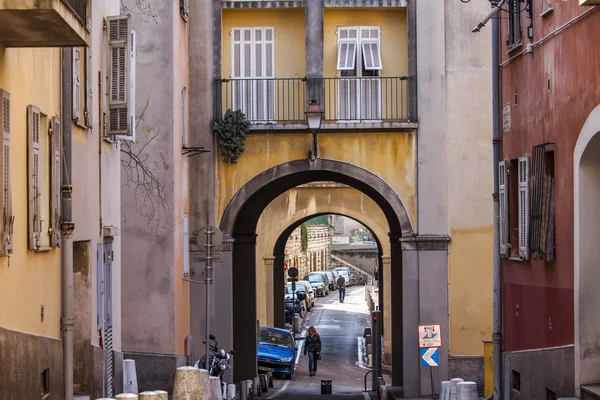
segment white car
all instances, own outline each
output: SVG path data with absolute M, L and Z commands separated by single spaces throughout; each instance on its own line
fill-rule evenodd
M 296 282 L 296 285 L 304 285 L 305 289 L 309 296 L 310 302 L 310 308 L 314 307 L 315 295 L 315 293 L 310 283 L 311 282 L 301 280 L 301 281 Z
M 295 297 L 293 294 L 292 290 L 291 283 L 288 283 L 284 288 L 284 292 L 285 300 L 290 300 L 294 298 Z M 311 307 L 311 302 L 309 301 L 309 297 L 306 297 L 305 299 L 301 301 L 302 307 L 305 312 L 310 311 Z M 298 286 L 297 284 L 296 289 L 296 293 L 300 292 L 305 293 L 305 289 L 304 286 Z

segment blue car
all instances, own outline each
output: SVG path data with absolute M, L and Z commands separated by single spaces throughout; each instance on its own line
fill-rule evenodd
M 261 372 L 271 372 L 284 374 L 287 379 L 291 378 L 294 372 L 295 362 L 297 351 L 296 343 L 292 334 L 286 330 L 269 327 L 260 327 L 258 341 L 258 370 Z

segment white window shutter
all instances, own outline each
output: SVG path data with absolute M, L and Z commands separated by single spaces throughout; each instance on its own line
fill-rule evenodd
M 125 16 L 121 15 L 107 18 L 109 26 L 109 55 L 110 59 L 109 86 L 108 134 L 123 137 L 131 137 L 126 140 L 134 140 L 134 128 L 131 124 L 132 118 L 131 102 L 134 95 L 131 91 L 131 75 L 130 66 L 132 55 L 134 49 L 131 43 L 131 37 L 135 37 L 130 28 L 130 15 Z
M 0 164 L 2 180 L 0 181 L 2 209 L 2 222 L 0 226 L 2 234 L 0 244 L 0 254 L 7 254 L 12 253 L 13 245 L 13 237 L 12 237 L 14 217 L 12 214 L 12 193 L 11 170 L 10 124 L 10 94 L 0 88 L 0 125 L 3 135 L 3 142 L 2 151 L 0 151 Z
M 49 234 L 51 247 L 60 247 L 60 209 L 61 175 L 61 129 L 59 117 L 52 117 L 52 134 L 50 140 L 50 169 L 51 173 L 50 200 L 50 219 Z
M 355 67 L 356 56 L 358 40 L 358 29 L 355 27 L 344 27 L 338 29 L 338 51 L 337 70 L 353 70 Z
M 519 257 L 523 259 L 529 259 L 529 206 L 529 157 L 519 157 L 518 162 L 518 183 L 519 191 L 518 195 L 519 209 L 518 220 L 519 218 Z
M 189 229 L 188 214 L 184 212 L 183 217 L 183 253 L 184 251 L 183 257 L 184 261 L 183 266 L 183 271 L 184 275 L 189 275 Z
M 129 58 L 129 75 L 128 73 L 129 90 L 127 94 L 128 103 L 127 108 L 129 112 L 129 134 L 125 135 L 116 135 L 114 139 L 125 141 L 135 142 L 136 136 L 136 115 L 135 113 L 136 109 L 135 105 L 136 93 L 136 52 L 137 34 L 135 30 L 130 30 L 130 37 L 128 45 L 130 49 Z
M 41 194 L 40 179 L 40 109 L 30 104 L 28 107 L 28 204 L 29 246 L 30 250 L 38 250 L 41 245 L 41 206 L 40 198 Z
M 73 116 L 72 116 L 74 120 L 80 120 L 81 116 L 80 114 L 81 110 L 81 61 L 82 53 L 81 49 L 77 48 L 72 49 L 73 72 L 72 76 L 73 102 Z
M 187 136 L 186 132 L 187 126 L 186 100 L 187 97 L 186 92 L 186 87 L 182 85 L 182 93 L 181 91 L 182 97 L 181 99 L 182 103 L 182 146 L 186 146 L 187 144 Z
M 508 231 L 509 227 L 508 222 L 508 198 L 507 171 L 506 162 L 502 161 L 499 165 L 498 171 L 499 175 L 499 224 L 500 246 L 500 254 L 504 257 L 508 256 Z

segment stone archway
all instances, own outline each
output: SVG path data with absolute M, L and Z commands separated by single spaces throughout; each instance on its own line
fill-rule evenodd
M 600 257 L 600 245 L 597 240 L 600 235 L 600 209 L 597 201 L 600 196 L 600 140 L 600 104 L 589 115 L 583 127 L 577 142 L 574 153 L 574 254 L 575 322 L 575 376 L 576 394 L 579 395 L 581 385 L 600 383 L 600 348 L 598 344 L 598 332 L 600 332 L 600 317 L 598 313 L 600 306 L 600 294 L 597 289 L 597 283 L 600 279 L 600 266 L 597 261 Z
M 403 386 L 405 380 L 419 381 L 420 371 L 406 368 L 404 360 L 404 319 L 408 318 L 411 324 L 419 319 L 419 305 L 418 292 L 411 289 L 410 296 L 403 296 L 405 281 L 418 286 L 419 276 L 403 276 L 402 240 L 414 238 L 414 231 L 407 210 L 396 192 L 378 176 L 356 165 L 333 160 L 318 159 L 292 161 L 269 169 L 252 179 L 235 194 L 227 206 L 221 220 L 220 227 L 225 237 L 223 250 L 224 254 L 222 267 L 215 278 L 215 289 L 216 315 L 220 316 L 223 323 L 218 323 L 215 330 L 223 345 L 232 345 L 237 353 L 234 359 L 234 381 L 252 379 L 257 374 L 256 355 L 256 227 L 262 212 L 273 199 L 293 187 L 316 181 L 333 181 L 353 187 L 368 196 L 379 205 L 387 220 L 389 226 L 392 311 L 392 365 L 392 385 Z M 411 301 L 405 307 L 405 298 Z M 411 348 L 411 359 L 415 357 Z M 417 269 L 411 265 L 411 272 Z M 410 257 L 412 263 L 416 257 Z

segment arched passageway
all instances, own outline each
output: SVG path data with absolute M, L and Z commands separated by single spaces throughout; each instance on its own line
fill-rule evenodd
M 273 255 L 274 259 L 273 266 L 273 298 L 274 320 L 274 326 L 283 328 L 285 316 L 284 307 L 284 294 L 283 287 L 287 281 L 284 270 L 284 256 L 286 243 L 289 237 L 296 228 L 305 222 L 313 218 L 323 215 L 340 215 L 347 216 L 342 214 L 328 213 L 324 212 L 307 216 L 298 220 L 285 229 L 279 236 L 273 248 Z M 383 254 L 382 245 L 380 239 L 369 226 L 359 220 L 356 220 L 368 229 L 373 235 L 377 244 L 378 254 L 378 258 L 377 263 L 380 267 L 381 274 L 383 274 L 382 256 Z M 384 290 L 383 279 L 378 280 L 379 294 L 379 309 L 384 312 L 383 300 L 384 296 Z
M 576 391 L 578 392 L 581 385 L 600 383 L 600 349 L 598 345 L 598 332 L 600 332 L 600 293 L 597 288 L 600 277 L 600 244 L 597 239 L 600 235 L 600 207 L 598 207 L 600 195 L 600 104 L 592 112 L 584 125 L 576 146 L 574 156 L 574 270 L 575 304 L 575 372 Z
M 230 264 L 231 300 L 226 296 L 226 288 L 220 295 L 217 288 L 216 301 L 218 306 L 217 315 L 225 313 L 231 315 L 232 326 L 218 326 L 219 334 L 226 342 L 229 337 L 237 351 L 234 367 L 234 380 L 250 379 L 255 376 L 257 371 L 256 356 L 256 229 L 258 221 L 263 211 L 271 201 L 284 192 L 299 185 L 319 181 L 332 181 L 348 185 L 367 195 L 377 203 L 386 217 L 389 227 L 391 284 L 392 316 L 392 360 L 393 367 L 392 384 L 399 386 L 403 385 L 404 369 L 403 320 L 403 276 L 401 243 L 400 238 L 414 236 L 413 228 L 406 209 L 398 195 L 389 185 L 376 175 L 360 167 L 347 163 L 333 160 L 317 159 L 292 161 L 267 170 L 254 178 L 240 189 L 229 203 L 221 220 L 220 227 L 226 238 L 230 238 L 229 256 L 224 256 L 223 275 Z M 227 287 L 227 277 L 222 275 L 220 281 Z M 222 294 L 223 300 L 218 300 Z

